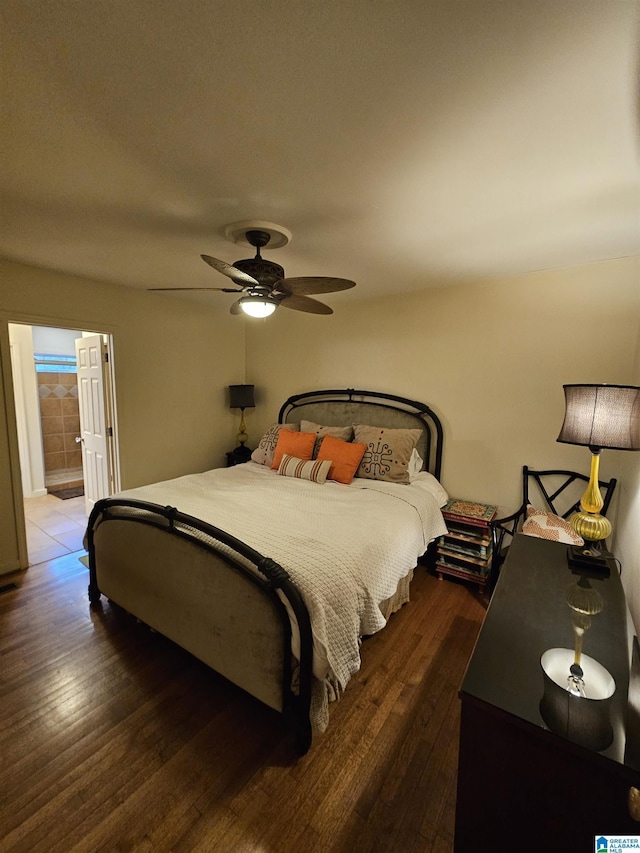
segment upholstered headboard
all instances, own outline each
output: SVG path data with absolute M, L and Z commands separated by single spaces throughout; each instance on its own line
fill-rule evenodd
M 442 465 L 443 431 L 440 420 L 430 407 L 425 404 L 389 394 L 352 389 L 313 391 L 289 397 L 281 407 L 278 419 L 280 423 L 300 423 L 302 419 L 329 426 L 344 426 L 356 423 L 392 428 L 420 428 L 422 435 L 416 447 L 424 461 L 424 468 L 440 480 Z

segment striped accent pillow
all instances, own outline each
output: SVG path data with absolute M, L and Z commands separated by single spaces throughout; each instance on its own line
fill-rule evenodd
M 320 460 L 303 460 L 284 453 L 278 469 L 278 474 L 284 476 L 307 480 L 321 484 L 325 483 L 332 463 L 330 460 L 318 461 Z

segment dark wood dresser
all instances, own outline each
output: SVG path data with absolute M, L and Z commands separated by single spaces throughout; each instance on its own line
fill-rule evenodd
M 518 534 L 512 542 L 461 688 L 461 722 L 455 844 L 456 853 L 475 853 L 479 850 L 528 852 L 546 849 L 569 851 L 594 851 L 594 838 L 604 835 L 640 835 L 640 802 L 640 741 L 638 663 L 637 643 L 616 564 L 611 561 L 609 578 L 588 580 L 592 588 L 601 594 L 603 607 L 584 634 L 582 651 L 607 669 L 617 685 L 605 713 L 609 745 L 589 743 L 590 736 L 578 735 L 552 719 L 550 730 L 546 693 L 540 658 L 548 648 L 574 648 L 574 632 L 567 600 L 567 588 L 581 579 L 569 570 L 566 558 L 567 546 Z

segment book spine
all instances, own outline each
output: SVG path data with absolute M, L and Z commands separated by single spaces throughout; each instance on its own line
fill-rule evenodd
M 458 522 L 467 525 L 471 525 L 475 527 L 488 528 L 492 519 L 488 520 L 466 517 L 455 514 L 453 514 L 443 511 L 442 514 L 445 519 L 452 522 Z

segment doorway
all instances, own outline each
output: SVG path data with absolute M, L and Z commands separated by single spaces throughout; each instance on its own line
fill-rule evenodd
M 108 496 L 119 489 L 119 473 L 115 421 L 115 398 L 111 359 L 112 342 L 109 334 L 61 328 L 9 323 L 9 333 L 21 478 L 25 513 L 25 527 L 29 565 L 80 550 L 88 512 L 96 498 Z M 105 354 L 104 383 L 100 389 L 103 433 L 107 436 L 106 466 L 109 472 L 102 479 L 100 495 L 95 495 L 95 478 L 90 470 L 88 484 L 81 427 L 81 412 L 76 353 L 78 339 L 98 340 Z

